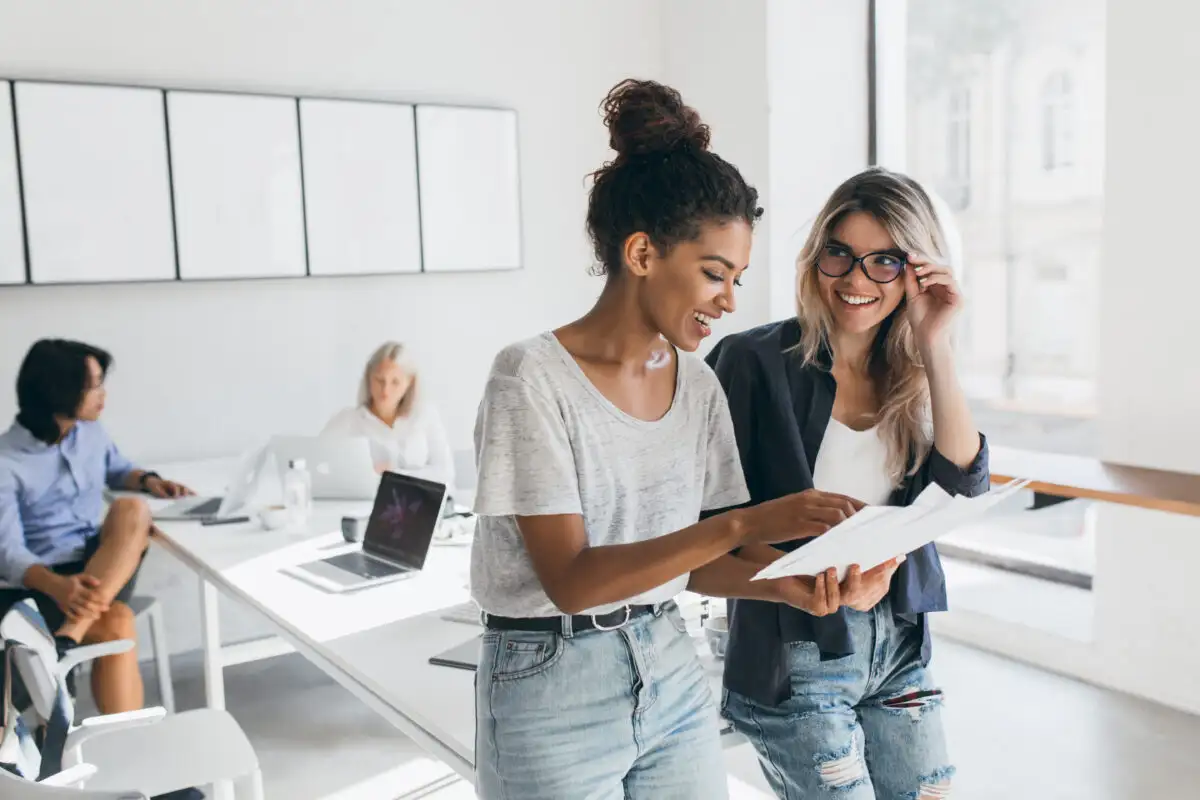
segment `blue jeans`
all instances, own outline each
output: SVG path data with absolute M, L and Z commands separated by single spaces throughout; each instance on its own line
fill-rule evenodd
M 869 612 L 850 612 L 850 624 L 856 653 L 839 659 L 821 661 L 817 646 L 809 641 L 789 644 L 791 696 L 781 707 L 766 706 L 732 692 L 725 692 L 724 714 L 757 750 L 762 769 L 775 794 L 784 800 L 832 797 L 848 800 L 921 800 L 948 797 L 954 769 L 948 762 L 941 712 L 942 693 L 920 660 L 920 629 L 895 618 L 887 598 Z
M 485 632 L 476 682 L 476 791 L 485 800 L 722 800 L 728 797 L 726 772 L 719 739 L 718 716 L 712 692 L 677 607 L 669 602 L 659 613 L 643 615 L 614 631 L 589 631 L 574 635 L 509 631 Z

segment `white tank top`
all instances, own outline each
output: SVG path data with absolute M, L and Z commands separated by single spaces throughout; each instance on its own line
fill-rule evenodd
M 831 417 L 820 447 L 814 468 L 814 485 L 816 489 L 850 496 L 870 505 L 886 505 L 895 487 L 887 472 L 887 448 L 876 427 L 863 431 L 856 431 Z

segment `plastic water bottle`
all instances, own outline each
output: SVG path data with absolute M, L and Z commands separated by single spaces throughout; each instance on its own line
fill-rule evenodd
M 292 525 L 301 526 L 307 523 L 311 514 L 312 506 L 312 487 L 311 476 L 303 459 L 294 459 L 289 461 L 288 469 L 284 479 L 284 504 L 288 512 L 289 520 Z

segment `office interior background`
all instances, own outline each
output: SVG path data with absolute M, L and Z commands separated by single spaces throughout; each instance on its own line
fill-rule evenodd
M 0 0 L 0 79 L 501 108 L 517 112 L 521 259 L 518 268 L 365 276 L 1 286 L 0 296 L 0 420 L 13 417 L 16 367 L 33 339 L 60 336 L 96 343 L 116 355 L 104 424 L 137 463 L 159 464 L 236 455 L 278 433 L 316 433 L 333 412 L 352 403 L 363 362 L 378 343 L 393 338 L 415 348 L 423 387 L 436 401 L 456 454 L 469 462 L 474 415 L 497 347 L 559 325 L 584 313 L 601 288 L 583 229 L 588 174 L 610 157 L 597 106 L 609 87 L 626 76 L 654 78 L 675 86 L 713 129 L 713 147 L 760 189 L 766 210 L 735 313 L 719 321 L 714 338 L 794 313 L 794 260 L 810 220 L 838 182 L 874 162 L 913 174 L 952 211 L 963 246 L 958 275 L 969 301 L 956 335 L 961 370 L 981 427 L 993 444 L 1182 473 L 1200 473 L 1200 358 L 1192 347 L 1196 301 L 1189 252 L 1200 169 L 1190 150 L 1197 117 L 1195 6 L 1166 0 L 544 0 L 209 0 L 205 2 Z M 1200 522 L 1184 515 L 1075 500 L 1013 517 L 995 528 L 958 532 L 945 543 L 952 610 L 934 620 L 940 649 L 933 666 L 947 685 L 951 747 L 959 768 L 956 797 L 1188 798 L 1200 791 L 1200 682 L 1196 626 Z M 227 669 L 228 705 L 260 752 L 269 798 L 467 797 L 469 787 L 295 654 Z M 181 704 L 202 702 L 196 577 L 164 553 L 152 550 L 138 586 L 164 607 Z M 222 635 L 233 643 L 269 632 L 264 619 L 222 600 Z M 768 797 L 748 746 L 730 756 L 736 795 Z

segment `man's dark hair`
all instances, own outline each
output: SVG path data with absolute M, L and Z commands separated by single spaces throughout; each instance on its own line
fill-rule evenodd
M 655 82 L 630 79 L 615 85 L 602 104 L 610 145 L 618 156 L 591 175 L 594 181 L 589 196 L 587 227 L 597 260 L 595 271 L 613 278 L 622 273 L 624 241 L 635 232 L 644 232 L 662 254 L 681 241 L 695 240 L 704 224 L 743 221 L 752 227 L 761 215 L 757 191 L 747 183 L 736 168 L 709 150 L 710 132 L 695 110 L 685 104 L 677 90 Z
M 102 349 L 80 342 L 61 339 L 42 339 L 33 344 L 21 364 L 16 383 L 18 408 L 17 421 L 38 439 L 51 445 L 61 439 L 61 430 L 55 416 L 75 418 L 86 392 L 91 388 L 87 359 L 94 358 L 100 366 L 102 375 L 106 375 L 112 363 L 112 356 Z

